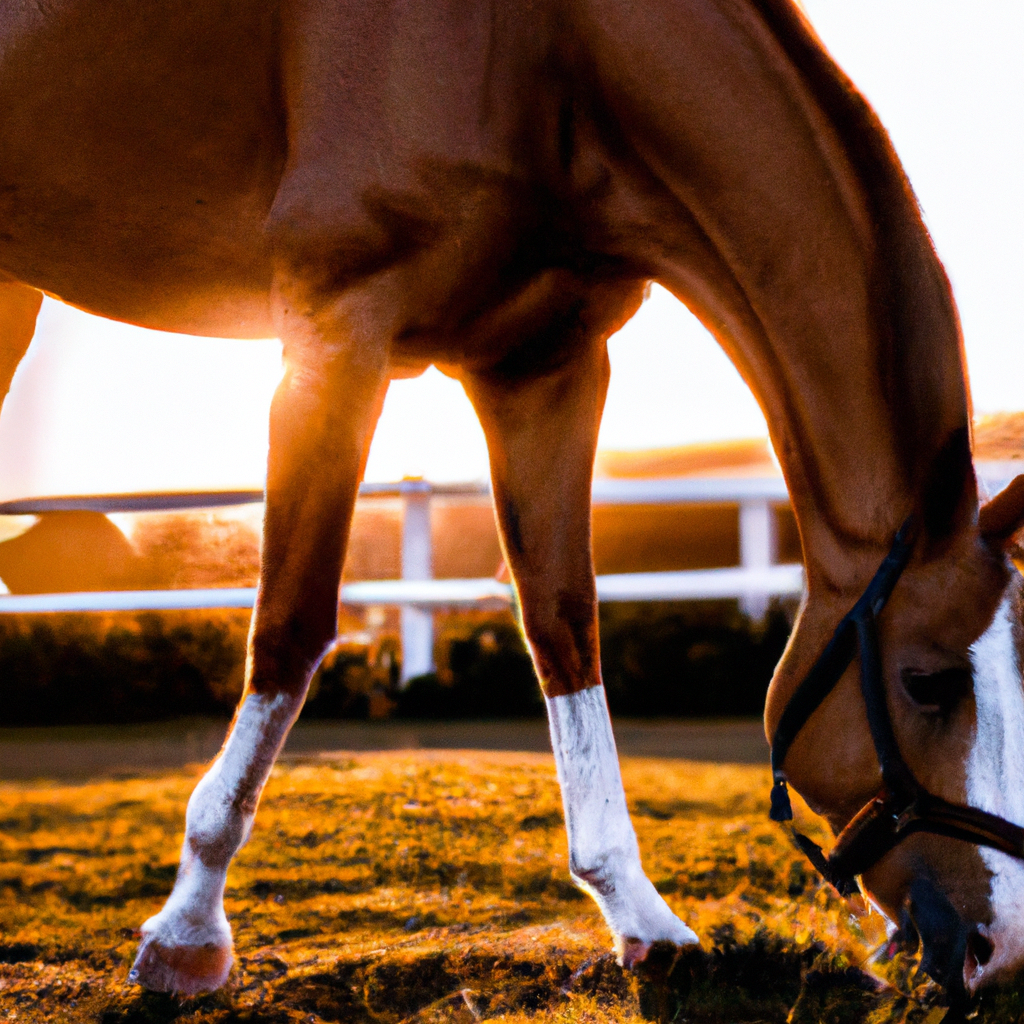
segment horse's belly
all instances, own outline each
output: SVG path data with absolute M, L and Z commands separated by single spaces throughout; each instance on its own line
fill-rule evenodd
M 154 327 L 205 334 L 256 336 L 272 333 L 269 312 L 270 263 L 263 227 L 281 175 L 285 148 L 270 6 L 239 0 L 199 5 L 181 2 L 103 4 L 90 0 L 58 0 L 42 13 L 0 4 L 0 270 L 94 312 Z
M 139 220 L 125 218 L 125 208 L 92 210 L 82 214 L 51 213 L 53 208 L 44 203 L 30 209 L 35 230 L 26 233 L 0 219 L 0 272 L 90 312 L 154 329 L 219 337 L 268 337 L 274 334 L 269 298 L 271 267 L 259 223 L 240 226 L 238 217 L 219 216 L 169 223 L 144 203 L 126 204 L 130 212 L 139 214 Z

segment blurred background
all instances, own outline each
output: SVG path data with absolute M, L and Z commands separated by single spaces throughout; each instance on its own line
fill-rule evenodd
M 244 603 L 256 580 L 261 506 L 254 498 L 263 485 L 269 400 L 281 372 L 279 343 L 171 336 L 101 320 L 48 299 L 0 422 L 0 581 L 9 596 L 232 590 L 237 607 L 113 609 L 31 613 L 10 600 L 0 608 L 0 687 L 4 726 L 136 722 L 229 714 L 240 692 L 249 612 Z M 759 408 L 711 337 L 675 299 L 656 286 L 637 316 L 609 342 L 613 371 L 596 469 L 594 550 L 602 585 L 602 657 L 612 712 L 642 717 L 758 716 L 771 670 L 783 648 L 800 594 L 798 539 Z M 332 720 L 540 717 L 543 707 L 518 630 L 486 487 L 484 439 L 460 386 L 431 368 L 421 378 L 392 384 L 365 474 L 369 486 L 358 506 L 345 569 L 338 642 L 314 682 L 305 716 Z M 803 0 L 825 44 L 882 115 L 907 169 L 959 301 L 977 418 L 976 453 L 991 488 L 1009 478 L 1024 454 L 1022 294 L 1024 215 L 1017 181 L 1024 156 L 1024 7 L 1003 1 Z M 109 496 L 195 494 L 195 508 L 154 499 L 143 512 Z M 416 592 L 363 586 L 404 581 L 475 584 Z M 239 503 L 203 508 L 206 495 L 239 492 Z

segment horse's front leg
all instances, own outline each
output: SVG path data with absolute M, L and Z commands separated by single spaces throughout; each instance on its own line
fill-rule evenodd
M 574 881 L 594 898 L 611 930 L 620 962 L 629 967 L 644 959 L 653 942 L 667 940 L 681 947 L 697 943 L 697 937 L 670 909 L 643 872 L 637 841 L 628 812 L 600 670 L 596 594 L 591 548 L 590 489 L 597 434 L 608 378 L 607 356 L 603 341 L 553 373 L 516 380 L 496 375 L 474 377 L 465 382 L 487 435 L 496 507 L 505 551 L 518 590 L 525 632 L 546 701 L 558 777 L 562 792 L 569 846 L 569 870 Z
M 373 309 L 356 297 L 330 304 L 281 288 L 281 330 L 287 368 L 273 400 L 260 584 L 250 637 L 245 689 L 224 747 L 191 796 L 187 807 L 185 837 L 175 886 L 164 908 L 142 926 L 143 939 L 130 978 L 149 989 L 189 994 L 216 989 L 226 981 L 232 962 L 232 937 L 222 904 L 228 864 L 250 834 L 259 797 L 289 729 L 299 712 L 312 673 L 336 632 L 338 591 L 345 541 L 368 443 L 387 385 L 386 347 L 375 334 Z

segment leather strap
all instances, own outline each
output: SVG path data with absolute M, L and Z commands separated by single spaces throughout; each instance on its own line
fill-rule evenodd
M 857 650 L 858 632 L 857 621 L 867 614 L 873 619 L 883 608 L 912 553 L 912 519 L 908 518 L 897 533 L 890 550 L 859 600 L 839 624 L 826 647 L 786 705 L 772 740 L 770 753 L 773 781 L 771 819 L 779 822 L 792 820 L 792 811 L 787 790 L 783 763 L 793 741 L 811 716 L 835 687 L 851 663 Z
M 861 670 L 861 690 L 883 781 L 882 790 L 845 826 L 829 856 L 808 837 L 790 828 L 793 841 L 825 879 L 846 897 L 858 891 L 857 878 L 908 836 L 924 832 L 993 848 L 1024 860 L 1024 828 L 982 809 L 955 804 L 932 794 L 920 785 L 901 755 L 888 708 L 875 622 L 908 562 L 912 549 L 910 518 L 899 529 L 891 549 L 860 599 L 839 624 L 828 644 L 785 708 L 772 742 L 771 761 L 774 782 L 771 797 L 771 818 L 781 822 L 793 819 L 783 762 L 793 740 L 838 682 L 859 650 Z

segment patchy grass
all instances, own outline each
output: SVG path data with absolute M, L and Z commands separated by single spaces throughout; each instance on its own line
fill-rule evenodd
M 669 903 L 704 938 L 705 948 L 673 964 L 657 954 L 641 979 L 625 975 L 608 954 L 608 934 L 593 905 L 568 883 L 560 802 L 551 759 L 540 756 L 413 751 L 279 765 L 264 796 L 254 836 L 230 870 L 227 909 L 235 931 L 237 963 L 228 986 L 217 994 L 182 1001 L 144 992 L 126 983 L 140 923 L 159 908 L 172 883 L 185 803 L 199 771 L 70 786 L 8 784 L 0 788 L 0 1021 L 94 1021 L 100 1024 L 346 1022 L 357 1024 L 469 1024 L 484 1019 L 561 1024 L 673 1020 L 707 1024 L 856 1024 L 936 1024 L 943 1016 L 939 997 L 904 956 L 865 974 L 868 958 L 885 937 L 878 917 L 858 918 L 814 877 L 766 818 L 767 770 L 627 758 L 623 771 L 648 872 Z M 1020 1020 L 1023 1007 L 1009 994 L 978 1017 L 987 1022 Z

